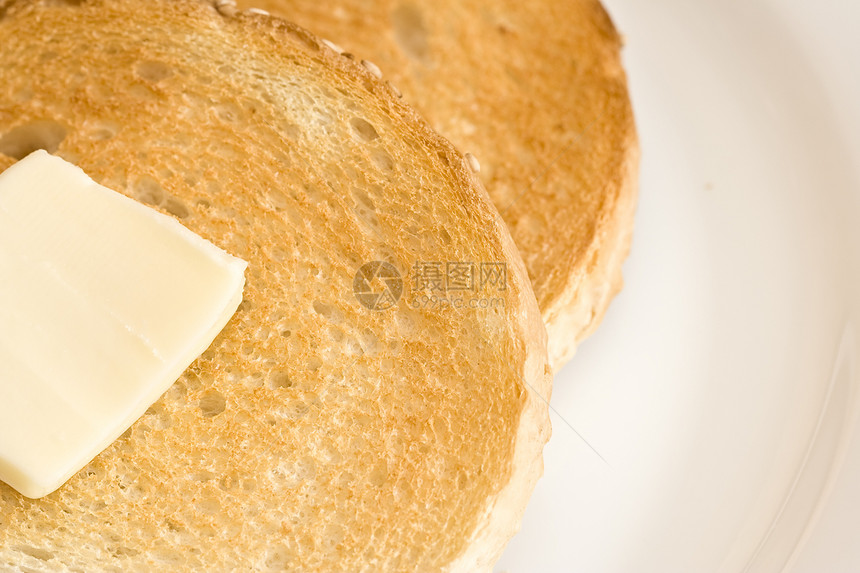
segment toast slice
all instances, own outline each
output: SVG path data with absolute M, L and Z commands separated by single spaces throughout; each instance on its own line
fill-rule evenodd
M 573 354 L 577 344 L 597 327 L 610 302 L 622 285 L 621 265 L 629 249 L 636 201 L 639 151 L 625 74 L 620 61 L 621 38 L 598 0 L 541 1 L 501 0 L 334 0 L 239 0 L 240 7 L 256 7 L 280 14 L 335 42 L 357 58 L 370 59 L 441 134 L 479 159 L 483 181 L 508 226 L 529 271 L 548 332 L 551 364 L 557 371 Z
M 29 500 L 0 483 L 0 571 L 474 571 L 488 570 L 515 529 L 542 467 L 541 451 L 549 435 L 549 376 L 544 325 L 523 264 L 503 222 L 463 156 L 433 131 L 366 67 L 334 53 L 311 34 L 282 20 L 197 0 L 19 0 L 0 3 L 0 148 L 5 166 L 36 148 L 46 148 L 73 162 L 99 182 L 173 216 L 198 234 L 249 263 L 244 302 L 214 343 L 131 429 L 60 489 L 40 500 Z M 470 291 L 453 289 L 485 263 L 490 271 Z M 446 261 L 447 298 L 434 289 L 433 268 L 446 274 Z

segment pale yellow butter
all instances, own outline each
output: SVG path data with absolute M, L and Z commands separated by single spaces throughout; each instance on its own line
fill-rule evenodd
M 37 151 L 0 174 L 0 479 L 28 497 L 37 498 L 52 493 L 131 426 L 214 340 L 241 303 L 246 263 L 216 247 L 167 216 L 92 181 L 81 169 L 43 151 Z

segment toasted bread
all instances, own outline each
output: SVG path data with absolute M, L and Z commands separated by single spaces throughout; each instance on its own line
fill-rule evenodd
M 60 489 L 40 500 L 29 500 L 0 483 L 0 571 L 487 571 L 515 529 L 542 467 L 541 451 L 549 435 L 549 373 L 544 325 L 523 264 L 503 222 L 463 156 L 433 131 L 366 67 L 336 54 L 311 34 L 283 20 L 198 0 L 14 0 L 0 3 L 0 140 L 4 166 L 35 147 L 50 148 L 103 184 L 173 216 L 196 233 L 249 263 L 243 304 L 213 344 L 136 424 Z M 487 286 L 492 305 L 427 306 L 412 270 L 422 261 L 501 265 L 505 278 Z M 363 295 L 391 295 L 383 306 Z
M 572 0 L 564 2 L 508 0 L 332 0 L 239 0 L 239 7 L 255 7 L 283 15 L 339 45 L 355 58 L 371 60 L 442 135 L 479 160 L 481 175 L 492 198 L 509 227 L 529 271 L 548 332 L 551 364 L 558 370 L 573 354 L 578 343 L 595 329 L 622 283 L 621 267 L 630 246 L 638 176 L 638 142 L 620 54 L 622 40 L 598 0 Z

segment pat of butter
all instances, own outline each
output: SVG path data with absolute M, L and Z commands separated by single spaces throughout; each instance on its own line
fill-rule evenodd
M 53 492 L 128 429 L 214 340 L 241 303 L 246 265 L 167 216 L 92 181 L 80 168 L 39 150 L 0 174 L 0 479 L 28 497 L 37 498 Z

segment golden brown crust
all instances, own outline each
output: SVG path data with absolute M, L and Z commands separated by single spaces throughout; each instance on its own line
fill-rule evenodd
M 29 138 L 56 137 L 57 154 L 76 163 L 101 183 L 178 217 L 188 228 L 250 263 L 243 305 L 213 345 L 129 431 L 58 491 L 38 501 L 27 500 L 0 483 L 0 569 L 21 566 L 34 570 L 113 569 L 130 570 L 462 570 L 488 566 L 510 537 L 540 470 L 540 452 L 549 435 L 546 337 L 533 292 L 510 235 L 462 155 L 425 125 L 370 68 L 337 55 L 299 27 L 259 14 L 238 13 L 194 0 L 86 0 L 82 2 L 20 1 L 6 7 L 0 32 L 0 139 L 27 125 Z M 409 267 L 418 260 L 504 262 L 508 269 L 507 289 L 496 294 L 505 306 L 457 311 L 410 306 Z M 406 284 L 402 301 L 389 311 L 369 311 L 352 294 L 354 273 L 364 261 L 387 260 L 402 270 Z
M 361 0 L 239 0 L 239 6 L 255 6 L 284 15 L 361 57 L 372 60 L 432 124 L 462 150 L 475 153 L 482 166 L 481 175 L 525 260 L 549 334 L 551 363 L 556 370 L 572 356 L 577 342 L 594 330 L 620 284 L 621 264 L 629 246 L 636 200 L 638 148 L 635 127 L 620 57 L 621 39 L 608 15 L 598 0 L 573 0 L 565 2 L 525 2 L 518 0 L 383 0 L 368 2 Z
M 15 160 L 11 158 L 0 153 L 0 171 L 2 171 L 14 164 Z

